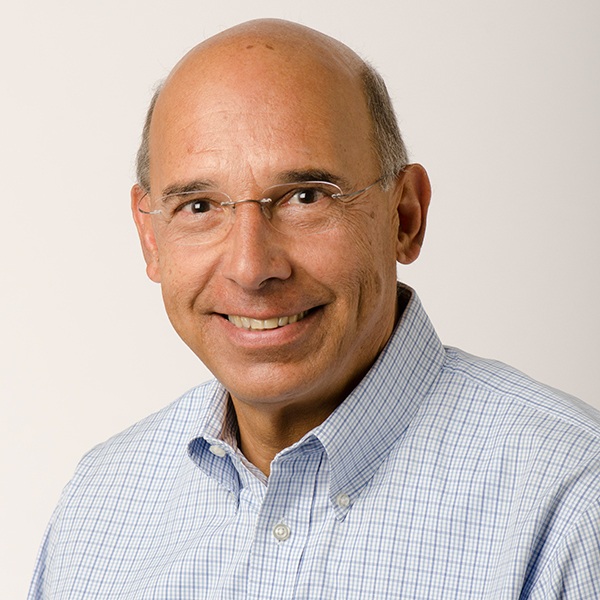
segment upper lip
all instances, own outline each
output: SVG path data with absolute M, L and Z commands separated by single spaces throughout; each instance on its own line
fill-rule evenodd
M 267 320 L 276 318 L 289 317 L 297 315 L 303 312 L 308 312 L 309 308 L 308 310 L 299 310 L 296 312 L 284 311 L 277 314 L 272 313 L 260 314 L 249 314 L 246 312 L 229 312 L 219 313 L 226 317 L 231 316 L 238 316 L 258 320 Z
M 288 317 L 297 315 L 303 312 L 307 313 L 321 306 L 314 303 L 308 303 L 304 305 L 292 308 L 286 307 L 281 308 L 269 307 L 251 307 L 250 304 L 244 308 L 228 308 L 220 307 L 220 309 L 214 310 L 214 314 L 217 314 L 226 318 L 230 316 L 237 316 L 260 320 L 266 320 L 276 318 Z
M 230 315 L 227 319 L 237 327 L 252 330 L 269 330 L 295 323 L 301 320 L 306 316 L 307 312 L 304 311 L 298 314 L 281 317 L 275 317 L 268 319 L 258 319 L 235 315 Z

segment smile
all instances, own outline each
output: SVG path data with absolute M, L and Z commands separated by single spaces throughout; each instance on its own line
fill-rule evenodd
M 226 318 L 238 328 L 243 328 L 249 330 L 266 330 L 279 328 L 296 322 L 304 318 L 308 313 L 308 311 L 302 311 L 301 313 L 290 316 L 279 317 L 263 320 L 247 317 L 235 315 L 230 315 Z

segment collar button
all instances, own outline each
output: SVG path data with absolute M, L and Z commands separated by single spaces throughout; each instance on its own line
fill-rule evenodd
M 217 445 L 212 445 L 209 447 L 209 451 L 218 457 L 225 457 L 227 453 L 225 449 Z
M 347 494 L 343 493 L 341 493 L 336 496 L 336 502 L 340 508 L 346 508 L 350 506 L 350 498 Z

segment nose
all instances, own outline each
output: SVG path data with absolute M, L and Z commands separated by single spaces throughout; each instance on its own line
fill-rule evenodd
M 233 208 L 232 225 L 224 244 L 225 248 L 222 266 L 222 274 L 242 287 L 249 290 L 256 290 L 264 286 L 265 282 L 272 280 L 284 280 L 290 277 L 292 271 L 288 253 L 287 239 L 272 228 L 259 203 L 246 201 L 238 203 Z

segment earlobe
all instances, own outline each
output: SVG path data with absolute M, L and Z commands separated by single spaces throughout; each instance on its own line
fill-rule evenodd
M 131 190 L 131 210 L 141 243 L 144 258 L 146 262 L 146 271 L 149 278 L 156 283 L 160 283 L 159 254 L 151 219 L 149 215 L 142 213 L 139 209 L 140 204 L 147 196 L 146 192 L 136 183 Z
M 396 206 L 398 213 L 398 236 L 396 250 L 396 260 L 402 264 L 410 264 L 419 256 L 425 232 L 427 213 L 431 196 L 431 189 L 428 176 L 424 168 L 418 164 L 410 164 L 398 177 L 396 184 Z

